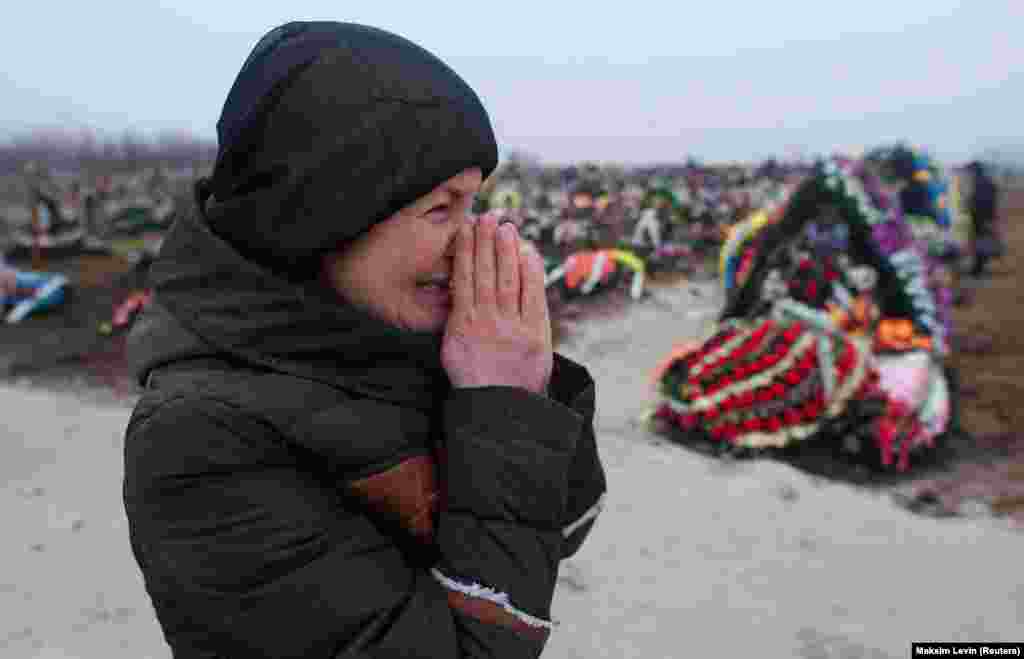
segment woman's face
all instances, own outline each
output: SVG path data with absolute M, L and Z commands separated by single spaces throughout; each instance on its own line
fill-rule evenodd
M 325 256 L 322 273 L 324 281 L 348 302 L 399 328 L 420 332 L 439 332 L 445 328 L 451 304 L 448 287 L 454 256 L 454 241 L 458 228 L 467 220 L 472 201 L 482 182 L 481 168 L 471 168 L 461 172 L 386 220 L 375 225 L 365 234 L 342 250 Z

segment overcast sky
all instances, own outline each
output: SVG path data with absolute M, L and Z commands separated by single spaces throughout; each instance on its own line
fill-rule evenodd
M 116 133 L 130 128 L 145 133 L 181 129 L 212 139 L 224 97 L 248 51 L 267 30 L 289 20 L 309 19 L 351 21 L 381 27 L 411 39 L 444 59 L 476 89 L 488 110 L 503 148 L 522 148 L 554 162 L 588 159 L 607 161 L 679 160 L 689 153 L 706 160 L 747 159 L 776 154 L 813 153 L 903 139 L 928 147 L 944 159 L 963 159 L 988 146 L 1024 140 L 1024 0 L 862 0 L 842 2 L 791 0 L 573 2 L 518 0 L 503 2 L 346 2 L 314 0 L 270 3 L 218 0 L 54 2 L 21 0 L 5 3 L 0 48 L 0 137 L 41 126 L 87 126 Z

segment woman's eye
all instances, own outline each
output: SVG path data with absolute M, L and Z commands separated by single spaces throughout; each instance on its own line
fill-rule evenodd
M 434 207 L 430 209 L 427 213 L 427 215 L 433 218 L 437 218 L 448 213 L 450 207 L 446 204 L 442 204 Z

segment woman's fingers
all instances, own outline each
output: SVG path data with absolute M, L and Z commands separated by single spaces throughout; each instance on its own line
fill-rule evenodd
M 497 255 L 497 300 L 499 307 L 503 312 L 517 315 L 521 314 L 520 303 L 520 269 L 519 240 L 514 223 L 504 223 L 498 226 Z
M 454 259 L 450 285 L 453 309 L 464 310 L 473 308 L 475 300 L 474 264 L 475 253 L 474 248 L 474 225 L 467 222 L 457 230 Z
M 541 259 L 535 248 L 521 240 L 520 261 L 521 282 L 520 305 L 522 317 L 528 328 L 536 328 L 546 325 L 548 321 L 548 312 L 545 287 L 545 275 Z
M 496 268 L 495 264 L 496 256 L 495 243 L 497 220 L 493 215 L 486 214 L 477 220 L 475 227 L 475 258 L 474 262 L 475 290 L 475 302 L 477 307 L 493 307 L 496 302 Z
M 532 246 L 507 228 L 499 230 L 494 216 L 481 218 L 476 226 L 466 225 L 457 236 L 452 278 L 456 283 L 453 293 L 453 308 L 448 321 L 441 356 L 443 365 L 454 387 L 512 386 L 543 394 L 552 370 L 551 331 L 544 285 L 544 271 L 541 257 Z

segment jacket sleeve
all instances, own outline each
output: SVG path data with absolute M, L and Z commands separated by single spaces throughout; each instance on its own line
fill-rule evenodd
M 569 470 L 568 497 L 563 526 L 563 558 L 573 556 L 585 541 L 604 505 L 607 487 L 606 476 L 599 457 L 594 427 L 596 403 L 596 388 L 593 380 L 585 368 L 556 353 L 550 394 L 553 398 L 570 407 L 579 414 L 582 420 L 581 432 Z
M 575 554 L 587 538 L 604 506 L 607 488 L 606 476 L 599 457 L 594 427 L 595 405 L 595 388 L 591 382 L 569 403 L 582 419 L 582 426 L 577 446 L 570 465 L 568 486 L 569 490 L 566 513 L 562 530 L 563 538 L 562 558 L 566 558 Z
M 175 399 L 133 419 L 126 433 L 124 498 L 133 549 L 166 638 L 177 656 L 316 657 L 536 657 L 543 650 L 561 547 L 569 468 L 583 421 L 574 410 L 551 400 L 507 387 L 456 391 L 446 406 L 447 487 L 436 534 L 441 560 L 433 570 L 415 567 L 389 537 L 328 483 L 296 467 L 290 447 L 271 428 L 228 405 L 213 400 Z
M 569 473 L 583 427 L 583 419 L 576 411 L 555 400 L 510 387 L 483 387 L 454 390 L 445 407 L 444 458 L 441 462 L 442 501 L 436 535 L 442 559 L 432 573 L 445 588 L 459 620 L 485 620 L 498 608 L 511 616 L 507 624 L 530 626 L 538 642 L 533 651 L 539 654 L 550 627 L 550 609 L 564 546 L 563 530 L 569 496 Z

